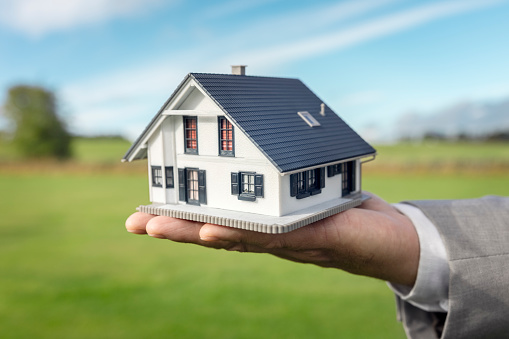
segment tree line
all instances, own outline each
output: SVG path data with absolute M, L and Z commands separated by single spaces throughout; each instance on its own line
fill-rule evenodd
M 455 135 L 449 135 L 441 133 L 435 132 L 426 132 L 422 137 L 418 138 L 405 138 L 401 141 L 415 141 L 419 140 L 426 141 L 453 141 L 476 142 L 509 142 L 509 129 L 506 130 L 501 130 L 478 134 L 459 133 Z

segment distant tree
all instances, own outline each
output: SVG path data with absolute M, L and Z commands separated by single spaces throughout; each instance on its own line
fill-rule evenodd
M 12 141 L 19 151 L 26 157 L 52 157 L 62 159 L 69 158 L 71 155 L 70 147 L 71 137 L 57 113 L 57 104 L 55 95 L 50 91 L 41 87 L 21 85 L 12 87 L 9 89 L 7 98 L 4 104 L 4 110 L 5 114 L 13 123 L 15 127 L 14 133 Z
M 474 136 L 471 135 L 465 132 L 462 132 L 458 134 L 456 138 L 459 141 L 470 141 L 475 140 Z
M 438 132 L 430 131 L 431 132 L 426 132 L 423 136 L 423 140 L 426 141 L 443 141 L 447 139 L 447 136 L 442 133 Z
M 509 141 L 509 130 L 505 131 L 499 131 L 493 132 L 487 135 L 486 138 L 487 141 L 507 142 Z

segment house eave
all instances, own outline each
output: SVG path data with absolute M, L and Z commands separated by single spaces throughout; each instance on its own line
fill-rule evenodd
M 342 163 L 356 160 L 366 158 L 372 158 L 365 161 L 362 163 L 367 162 L 374 160 L 376 158 L 377 152 L 373 153 L 358 156 L 344 159 L 312 166 L 296 169 L 291 171 L 283 172 L 278 173 L 282 176 L 284 176 L 289 175 L 305 171 L 325 167 Z
M 205 111 L 199 110 L 164 110 L 161 114 L 161 115 L 166 116 L 181 116 L 185 115 L 200 116 L 220 116 L 224 115 L 224 112 L 216 110 L 209 110 Z

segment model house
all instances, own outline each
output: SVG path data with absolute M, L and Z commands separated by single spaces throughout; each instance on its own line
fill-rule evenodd
M 148 158 L 149 189 L 151 205 L 141 206 L 137 210 L 150 213 L 270 233 L 286 232 L 361 204 L 363 197 L 361 193 L 361 162 L 375 158 L 376 151 L 367 143 L 298 79 L 246 76 L 244 66 L 236 66 L 232 75 L 192 73 L 188 74 L 127 152 L 122 160 L 127 161 Z

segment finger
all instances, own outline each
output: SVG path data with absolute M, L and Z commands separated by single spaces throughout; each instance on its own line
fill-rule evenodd
M 163 216 L 156 216 L 149 221 L 146 228 L 148 234 L 152 237 L 171 240 L 177 242 L 188 243 L 192 243 L 208 247 L 217 248 L 227 248 L 229 244 L 221 240 L 215 241 L 205 241 L 201 240 L 199 234 L 200 230 L 204 224 L 200 222 L 186 220 Z
M 211 224 L 206 224 L 199 230 L 199 236 L 202 241 L 207 242 L 215 242 L 222 241 L 225 245 L 225 249 L 234 251 L 245 252 L 266 252 L 272 242 L 271 238 L 277 237 L 277 235 L 263 233 L 217 225 Z
M 148 234 L 153 237 L 167 239 L 179 242 L 190 243 L 196 243 L 199 239 L 198 233 L 203 223 L 191 221 L 164 216 L 156 216 L 149 221 L 146 228 Z
M 295 230 L 287 233 L 279 234 L 270 234 L 233 228 L 209 224 L 205 224 L 201 229 L 199 235 L 201 240 L 206 241 L 223 241 L 235 244 L 235 250 L 241 251 L 274 253 L 278 249 L 301 250 L 325 245 L 321 240 L 325 235 L 324 227 L 325 222 L 321 221 Z
M 146 226 L 149 221 L 150 220 L 155 217 L 155 215 L 143 213 L 141 212 L 137 212 L 133 214 L 126 220 L 125 226 L 128 232 L 130 232 L 136 234 L 146 234 Z

